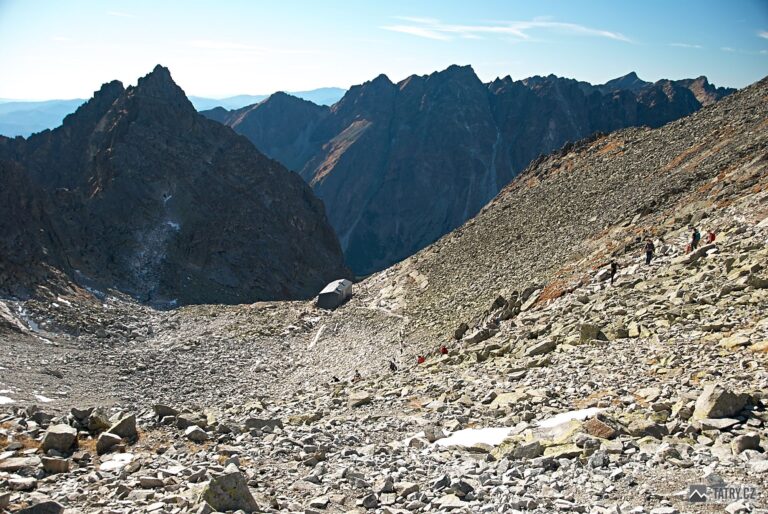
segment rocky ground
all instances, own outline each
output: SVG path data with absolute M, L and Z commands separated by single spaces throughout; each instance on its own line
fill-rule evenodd
M 67 295 L 39 289 L 35 300 L 0 300 L 0 508 L 14 512 L 122 513 L 145 512 L 586 512 L 593 513 L 758 512 L 768 509 L 768 246 L 764 101 L 763 85 L 720 102 L 696 114 L 728 121 L 721 157 L 704 141 L 704 158 L 689 154 L 656 185 L 644 185 L 631 203 L 616 207 L 614 196 L 575 218 L 567 249 L 529 247 L 528 253 L 508 242 L 534 233 L 499 215 L 542 192 L 520 186 L 533 178 L 563 197 L 560 207 L 543 209 L 559 224 L 574 212 L 553 163 L 585 163 L 619 139 L 603 139 L 543 162 L 544 175 L 526 175 L 468 226 L 412 258 L 357 285 L 356 296 L 334 312 L 321 311 L 308 302 L 280 302 L 233 306 L 204 305 L 159 312 L 116 295 L 98 299 L 74 286 Z M 685 245 L 691 224 L 717 232 L 716 242 L 686 254 Z M 658 251 L 653 263 L 646 267 L 636 235 L 653 237 Z M 690 484 L 706 485 L 711 504 L 692 503 L 687 498 Z M 573 190 L 585 191 L 602 183 L 572 171 Z M 614 285 L 608 281 L 604 264 L 613 257 L 620 267 Z M 670 126 L 642 135 L 642 130 L 617 136 L 659 139 Z M 715 493 L 737 487 L 748 498 L 715 498 Z M 690 120 L 677 127 L 688 135 L 707 123 Z M 749 108 L 736 111 L 731 103 L 746 95 Z M 668 156 L 684 153 L 683 139 L 672 145 Z M 494 222 L 506 241 L 492 238 Z M 531 217 L 532 228 L 547 221 Z M 648 171 L 636 184 L 656 176 Z
M 4 505 L 13 511 L 44 501 L 55 501 L 70 512 L 175 512 L 221 510 L 317 512 L 521 511 L 632 512 L 749 512 L 766 506 L 768 427 L 768 326 L 764 314 L 768 305 L 768 224 L 740 221 L 728 210 L 709 220 L 721 226 L 717 242 L 689 255 L 681 252 L 684 229 L 668 235 L 651 267 L 628 253 L 612 286 L 601 269 L 573 290 L 551 301 L 536 301 L 543 291 L 530 290 L 496 300 L 449 348 L 448 355 L 429 354 L 425 363 L 417 366 L 410 347 L 399 354 L 401 319 L 366 307 L 362 296 L 331 314 L 306 303 L 279 303 L 232 307 L 204 306 L 157 312 L 122 299 L 74 303 L 62 298 L 20 303 L 8 302 L 4 338 L 2 402 L 11 402 L 1 421 L 0 486 Z M 759 487 L 761 493 L 754 499 L 702 506 L 686 501 L 688 485 L 718 481 Z M 441 445 L 464 429 L 499 428 L 457 445 Z M 366 355 L 376 350 L 389 351 L 400 367 L 395 373 Z M 231 482 L 240 484 L 235 504 L 217 497 L 217 486 L 233 494 Z M 547 419 L 574 411 L 576 418 L 550 428 Z M 362 380 L 350 380 L 358 362 Z

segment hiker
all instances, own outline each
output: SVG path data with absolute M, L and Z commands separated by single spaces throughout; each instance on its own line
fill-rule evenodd
M 439 350 L 441 355 L 446 355 L 448 354 L 448 350 L 446 346 L 442 344 Z
M 710 244 L 714 243 L 716 239 L 716 235 L 714 231 L 710 229 L 707 233 L 707 243 Z
M 646 260 L 646 265 L 650 265 L 653 257 L 655 253 L 655 248 L 654 244 L 651 239 L 648 239 L 645 246 Z
M 701 235 L 699 231 L 694 227 L 692 232 L 691 239 L 690 248 L 692 249 L 689 251 L 694 251 L 696 250 L 701 239 Z
M 390 360 L 389 363 L 389 367 L 391 372 L 396 372 L 398 369 L 397 365 L 395 364 L 393 360 Z
M 359 371 L 360 370 L 355 370 L 355 374 L 352 380 L 352 383 L 358 382 L 358 381 L 362 380 L 362 377 Z
M 339 383 L 340 381 L 340 379 L 334 375 L 333 377 L 332 375 L 332 381 L 335 383 Z
M 614 259 L 610 263 L 610 282 L 612 286 L 614 284 L 614 280 L 617 273 L 618 267 L 618 265 Z
M 423 355 L 419 355 L 417 359 L 417 364 L 423 364 L 426 360 L 426 359 Z

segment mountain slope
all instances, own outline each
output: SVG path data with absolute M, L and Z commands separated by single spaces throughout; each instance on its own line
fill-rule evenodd
M 587 135 L 637 125 L 658 126 L 696 111 L 701 107 L 733 91 L 710 86 L 705 80 L 646 83 L 633 73 L 600 86 L 551 76 L 514 81 L 509 76 L 484 85 L 469 67 L 453 66 L 427 76 L 412 76 L 394 85 L 385 75 L 350 89 L 338 103 L 325 111 L 301 109 L 299 100 L 288 97 L 269 99 L 256 106 L 227 114 L 220 112 L 207 114 L 233 127 L 271 155 L 299 171 L 326 205 L 330 221 L 338 234 L 349 265 L 361 275 L 379 270 L 414 253 L 471 217 L 534 158 Z M 268 105 L 274 114 L 264 116 Z M 290 129 L 276 130 L 290 122 Z
M 699 224 L 716 209 L 726 209 L 732 200 L 753 192 L 762 195 L 762 208 L 746 210 L 758 221 L 767 214 L 765 200 L 768 181 L 768 108 L 768 78 L 759 82 L 689 116 L 656 129 L 634 128 L 572 144 L 546 157 L 537 159 L 474 218 L 421 252 L 367 280 L 362 288 L 370 290 L 369 304 L 406 316 L 432 336 L 451 334 L 457 314 L 465 311 L 467 320 L 476 315 L 497 296 L 532 287 L 545 290 L 544 298 L 568 289 L 612 256 L 640 260 L 644 238 L 660 235 L 684 247 L 689 223 Z
M 261 151 L 270 157 L 279 161 L 291 170 L 300 170 L 308 159 L 316 152 L 320 150 L 320 141 L 313 144 L 309 139 L 319 121 L 327 114 L 328 108 L 278 91 L 257 104 L 230 111 L 220 107 L 205 111 L 200 111 L 202 115 L 231 127 L 240 134 L 248 134 L 249 139 Z
M 260 299 L 306 298 L 313 295 L 328 281 L 346 274 L 340 249 L 319 202 L 299 177 L 255 150 L 250 142 L 226 128 L 199 115 L 165 68 L 159 67 L 126 90 L 118 81 L 107 84 L 57 129 L 38 134 L 26 140 L 0 140 L 0 178 L 14 202 L 2 204 L 2 289 L 12 289 L 19 278 L 11 264 L 33 256 L 89 286 L 101 289 L 113 287 L 150 303 L 248 302 Z

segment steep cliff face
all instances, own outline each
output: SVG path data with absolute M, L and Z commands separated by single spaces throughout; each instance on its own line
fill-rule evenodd
M 239 133 L 247 135 L 257 148 L 268 156 L 279 161 L 291 170 L 298 171 L 321 148 L 322 142 L 310 139 L 314 132 L 319 121 L 325 117 L 329 108 L 278 91 L 260 103 L 232 111 L 228 111 L 220 107 L 200 113 L 205 116 L 231 127 Z
M 65 120 L 63 126 L 27 139 L 4 140 L 0 154 L 2 179 L 13 196 L 18 190 L 17 211 L 5 203 L 0 209 L 21 220 L 16 236 L 47 264 L 61 269 L 79 281 L 96 288 L 113 287 L 150 303 L 246 302 L 262 299 L 304 298 L 315 294 L 326 281 L 347 274 L 337 240 L 325 217 L 323 207 L 299 177 L 257 151 L 247 140 L 219 124 L 199 116 L 165 68 L 159 67 L 126 90 L 118 81 L 105 85 L 93 98 Z M 16 252 L 5 226 L 1 235 L 8 252 L 0 263 L 6 271 Z M 6 289 L 13 287 L 14 276 L 5 272 Z
M 607 132 L 630 126 L 645 125 L 654 128 L 684 116 L 734 91 L 711 86 L 703 76 L 695 80 L 644 82 L 634 72 L 599 86 L 551 75 L 516 81 L 507 76 L 484 85 L 469 67 L 454 66 L 427 76 L 412 76 L 395 85 L 385 75 L 350 89 L 341 101 L 327 110 L 303 106 L 304 101 L 284 95 L 239 111 L 214 111 L 206 114 L 233 127 L 271 155 L 299 171 L 325 203 L 332 224 L 340 238 L 348 264 L 362 275 L 385 267 L 414 253 L 470 218 L 508 182 L 538 156 L 596 132 Z

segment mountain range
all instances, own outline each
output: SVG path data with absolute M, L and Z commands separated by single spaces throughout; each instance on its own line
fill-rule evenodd
M 406 258 L 471 218 L 528 164 L 538 156 L 595 133 L 642 125 L 654 128 L 687 115 L 735 91 L 714 86 L 705 78 L 644 82 L 634 72 L 600 85 L 547 75 L 515 80 L 508 76 L 484 84 L 469 66 L 455 66 L 424 76 L 413 75 L 395 84 L 384 75 L 351 88 L 334 106 L 319 106 L 283 93 L 274 94 L 262 102 L 236 110 L 214 109 L 201 113 L 229 126 L 252 141 L 257 148 L 301 174 L 325 204 L 329 219 L 339 237 L 348 265 L 359 275 L 369 274 Z
M 25 101 L 5 99 L 0 99 L 0 135 L 11 137 L 20 136 L 27 137 L 32 134 L 57 127 L 61 124 L 65 116 L 73 112 L 87 100 L 81 99 L 34 101 Z M 219 106 L 229 109 L 235 109 L 262 101 L 270 95 L 238 95 L 220 99 L 195 96 L 190 96 L 189 100 L 197 110 L 207 110 Z M 336 102 L 342 97 L 346 90 L 333 87 L 327 87 L 306 91 L 290 92 L 294 96 L 311 101 L 319 105 L 330 105 Z
M 59 272 L 80 285 L 96 290 L 114 289 L 156 306 L 206 302 L 239 303 L 267 299 L 311 298 L 327 281 L 348 275 L 337 239 L 326 219 L 323 206 L 300 177 L 257 151 L 247 139 L 198 114 L 165 67 L 158 66 L 134 87 L 125 88 L 118 80 L 106 84 L 55 129 L 43 131 L 26 139 L 0 137 L 0 267 L 0 292 L 17 296 L 29 295 Z

